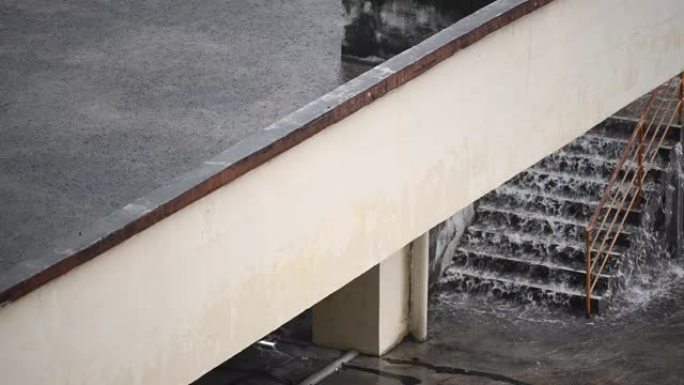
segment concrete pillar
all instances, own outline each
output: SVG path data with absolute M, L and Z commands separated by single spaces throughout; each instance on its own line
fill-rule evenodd
M 427 338 L 427 320 L 429 272 L 429 233 L 428 231 L 411 244 L 411 262 L 410 285 L 410 305 L 409 310 L 411 318 L 411 326 L 410 330 L 413 337 L 419 341 L 425 341 Z
M 313 311 L 313 342 L 319 345 L 345 350 L 356 350 L 362 353 L 377 356 L 384 354 L 397 344 L 410 332 L 420 340 L 425 338 L 427 323 L 427 277 L 428 267 L 427 254 L 428 242 L 427 235 L 423 235 L 416 245 L 408 245 L 314 306 Z M 416 282 L 425 287 L 421 288 L 411 282 L 412 271 L 417 271 L 420 278 Z M 418 265 L 412 263 L 411 256 L 412 251 L 418 255 Z M 424 314 L 411 315 L 411 308 L 424 312 Z

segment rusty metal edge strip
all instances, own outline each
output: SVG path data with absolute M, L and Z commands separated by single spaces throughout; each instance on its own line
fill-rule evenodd
M 415 78 L 449 57 L 518 19 L 554 0 L 499 0 L 463 19 L 459 22 L 361 76 L 311 103 L 291 116 L 301 111 L 305 117 L 307 106 L 310 112 L 319 112 L 302 123 L 287 118 L 260 132 L 220 154 L 216 162 L 206 162 L 214 165 L 184 176 L 170 185 L 162 188 L 136 201 L 106 218 L 87 235 L 75 240 L 76 246 L 37 260 L 31 260 L 9 271 L 9 277 L 0 281 L 0 306 L 10 303 L 43 285 L 65 274 L 153 225 L 286 151 L 328 127 L 342 120 L 382 96 Z

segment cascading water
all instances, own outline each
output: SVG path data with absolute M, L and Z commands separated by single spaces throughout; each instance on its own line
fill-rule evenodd
M 620 278 L 614 282 L 619 290 L 614 302 L 618 311 L 630 311 L 641 307 L 653 299 L 667 294 L 671 288 L 681 285 L 684 280 L 684 259 L 681 253 L 681 246 L 668 230 L 672 225 L 676 225 L 676 215 L 683 216 L 684 212 L 677 208 L 676 201 L 677 189 L 684 189 L 684 173 L 682 169 L 682 145 L 678 144 L 672 149 L 669 165 L 665 171 L 659 189 L 651 193 L 646 202 L 640 224 L 632 238 L 632 245 L 627 251 L 618 274 Z
M 439 283 L 442 293 L 460 293 L 467 298 L 478 297 L 485 300 L 495 297 L 519 303 L 552 308 L 582 308 L 584 300 L 585 264 L 585 228 L 633 130 L 635 121 L 611 118 L 557 152 L 549 156 L 476 202 L 476 218 L 468 227 Z M 629 212 L 624 229 L 612 251 L 607 268 L 598 281 L 592 301 L 611 304 L 611 308 L 630 308 L 654 295 L 670 280 L 684 279 L 681 258 L 672 258 L 668 252 L 664 222 L 672 222 L 678 208 L 672 208 L 672 184 L 682 184 L 681 147 L 674 147 L 676 142 L 669 137 L 663 145 L 644 187 L 645 204 Z M 676 182 L 664 183 L 675 176 Z

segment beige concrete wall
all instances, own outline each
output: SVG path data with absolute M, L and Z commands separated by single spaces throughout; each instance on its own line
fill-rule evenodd
M 680 0 L 558 0 L 492 34 L 343 121 L 73 271 L 0 310 L 0 384 L 50 384 L 185 384 L 357 277 L 454 212 L 575 137 L 632 100 L 684 68 L 684 3 Z

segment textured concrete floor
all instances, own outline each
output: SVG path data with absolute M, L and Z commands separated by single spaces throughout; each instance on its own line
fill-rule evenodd
M 103 216 L 162 185 L 224 149 L 341 84 L 340 51 L 343 28 L 343 12 L 340 0 L 265 0 L 231 1 L 208 0 L 158 1 L 0 0 L 0 185 L 0 274 L 20 261 L 30 259 L 60 246 L 64 239 L 77 234 Z

